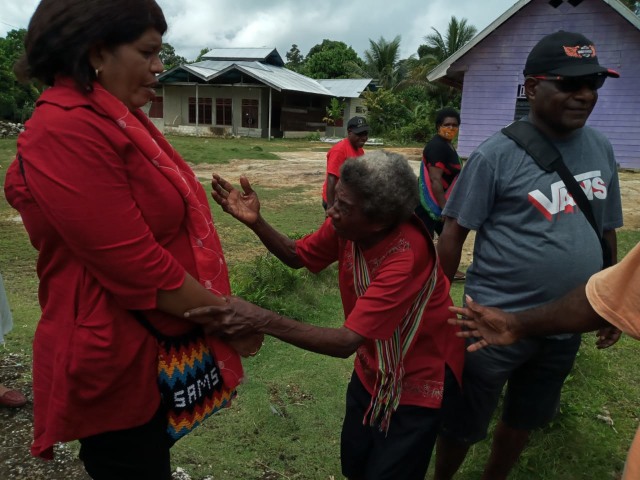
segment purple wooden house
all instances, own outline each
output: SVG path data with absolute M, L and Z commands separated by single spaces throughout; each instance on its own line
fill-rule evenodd
M 619 72 L 620 79 L 608 79 L 599 93 L 599 101 L 587 123 L 607 135 L 613 145 L 617 161 L 624 168 L 640 169 L 640 57 L 640 19 L 617 0 L 520 0 L 462 48 L 427 75 L 430 81 L 437 81 L 462 89 L 461 126 L 458 147 L 459 154 L 465 158 L 486 138 L 528 111 L 528 106 L 522 91 L 524 64 L 529 51 L 544 35 L 560 30 L 580 32 L 595 43 L 600 63 Z

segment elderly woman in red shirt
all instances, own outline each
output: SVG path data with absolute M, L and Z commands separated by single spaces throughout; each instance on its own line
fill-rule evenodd
M 158 388 L 158 341 L 152 331 L 172 338 L 193 331 L 194 325 L 182 316 L 187 309 L 221 302 L 220 296 L 230 294 L 227 268 L 204 191 L 191 169 L 139 109 L 153 98 L 156 75 L 164 70 L 158 55 L 167 26 L 162 11 L 154 0 L 41 0 L 30 22 L 25 41 L 26 53 L 15 69 L 25 79 L 32 78 L 48 85 L 18 141 L 17 158 L 8 169 L 5 186 L 6 199 L 20 212 L 33 246 L 38 250 L 39 298 L 42 310 L 33 345 L 34 429 L 33 455 L 51 459 L 55 442 L 80 439 L 80 456 L 93 479 L 171 478 L 168 421 Z M 228 404 L 244 374 L 238 353 L 231 345 L 212 336 L 205 339 L 221 375 L 215 379 L 223 406 Z M 134 312 L 141 312 L 147 324 L 135 318 Z
M 220 321 L 214 323 L 218 331 L 233 335 L 257 332 L 270 335 L 302 348 L 319 353 L 344 358 L 356 353 L 354 371 L 347 392 L 347 407 L 342 431 L 341 456 L 343 474 L 350 479 L 424 479 L 438 430 L 446 376 L 454 388 L 460 376 L 463 359 L 463 345 L 447 321 L 450 306 L 449 283 L 439 266 L 430 236 L 413 212 L 418 199 L 418 181 L 405 158 L 398 154 L 376 151 L 345 161 L 335 192 L 335 201 L 327 212 L 327 218 L 317 231 L 297 241 L 291 240 L 271 227 L 260 214 L 259 200 L 246 178 L 241 178 L 242 193 L 214 174 L 213 195 L 222 208 L 253 230 L 269 250 L 288 266 L 317 272 L 338 261 L 339 283 L 345 317 L 345 324 L 339 328 L 323 328 L 289 319 L 236 298 L 231 298 L 228 306 L 197 309 L 188 314 L 208 321 L 207 314 L 215 313 Z

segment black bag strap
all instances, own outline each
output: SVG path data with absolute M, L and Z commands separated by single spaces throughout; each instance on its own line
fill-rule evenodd
M 184 334 L 176 336 L 170 336 L 164 334 L 154 327 L 143 312 L 139 310 L 128 310 L 140 324 L 154 337 L 160 342 L 169 342 L 185 338 L 189 338 L 195 335 L 205 335 L 201 326 L 196 326 L 190 331 Z
M 552 142 L 532 123 L 523 121 L 516 121 L 502 129 L 502 133 L 514 141 L 527 152 L 545 172 L 557 172 L 580 209 L 585 216 L 595 232 L 601 244 L 603 259 L 603 269 L 612 265 L 611 249 L 607 241 L 601 234 L 590 203 L 583 190 L 573 176 L 562 159 L 562 155 Z
M 19 164 L 19 168 L 24 180 L 25 180 L 25 184 L 27 183 L 26 178 L 24 166 L 24 163 L 21 155 L 19 154 L 18 153 L 17 158 Z
M 144 327 L 155 337 L 159 340 L 162 340 L 166 337 L 160 333 L 149 321 L 143 313 L 139 310 L 129 310 L 132 314 L 140 324 Z

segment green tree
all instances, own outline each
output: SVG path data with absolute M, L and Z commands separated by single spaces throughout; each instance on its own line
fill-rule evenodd
M 421 45 L 418 49 L 418 54 L 420 59 L 425 59 L 425 63 L 432 69 L 449 57 L 471 40 L 477 34 L 477 27 L 467 24 L 467 19 L 458 20 L 455 16 L 452 16 L 448 25 L 446 33 L 444 37 L 438 30 L 432 27 L 433 33 L 429 34 L 424 37 L 426 44 Z
M 304 57 L 301 53 L 299 49 L 297 44 L 292 44 L 291 49 L 286 53 L 286 57 L 287 61 L 285 65 L 288 69 L 298 72 L 302 69 L 304 62 Z
M 335 138 L 335 125 L 337 121 L 344 116 L 344 111 L 346 107 L 346 103 L 342 102 L 335 97 L 333 97 L 330 102 L 330 103 L 326 108 L 326 115 L 323 119 L 327 124 L 333 126 L 333 135 Z
M 352 78 L 354 67 L 362 67 L 362 61 L 352 47 L 348 46 L 343 42 L 325 39 L 322 43 L 316 45 L 310 49 L 300 73 L 310 77 L 318 79 L 323 78 L 327 79 L 346 78 Z
M 41 90 L 32 82 L 24 84 L 18 82 L 13 71 L 13 66 L 24 52 L 24 40 L 26 33 L 26 29 L 10 30 L 4 38 L 0 38 L 0 118 L 16 122 L 23 122 L 30 117 Z
M 453 15 L 448 25 L 447 31 L 444 36 L 436 29 L 432 27 L 433 33 L 424 37 L 425 43 L 418 48 L 418 59 L 412 58 L 407 60 L 408 73 L 406 83 L 423 85 L 427 88 L 436 108 L 442 108 L 449 105 L 459 108 L 460 102 L 460 93 L 457 89 L 437 83 L 428 83 L 427 74 L 471 40 L 475 35 L 477 31 L 476 27 L 468 24 L 466 19 L 459 20 Z
M 640 1 L 630 0 L 621 0 L 624 5 L 626 6 L 637 15 L 640 15 Z
M 380 89 L 374 92 L 365 92 L 363 96 L 367 110 L 367 118 L 374 134 L 382 136 L 386 139 L 403 143 L 419 142 L 423 143 L 434 134 L 433 124 L 436 106 L 430 94 L 425 85 L 405 85 L 395 90 Z
M 398 95 L 387 89 L 382 88 L 375 91 L 366 91 L 362 94 L 367 111 L 367 119 L 373 134 L 382 134 L 387 136 L 391 136 L 402 127 L 406 125 L 411 116 L 410 110 L 403 104 Z
M 163 43 L 159 55 L 160 59 L 164 65 L 165 71 L 177 66 L 188 63 L 185 58 L 176 54 L 174 47 L 167 43 Z
M 193 63 L 199 62 L 202 61 L 203 58 L 211 49 L 207 47 L 203 48 L 202 48 Z
M 399 35 L 389 42 L 383 36 L 376 42 L 369 38 L 370 48 L 364 52 L 365 60 L 365 64 L 361 71 L 363 77 L 370 77 L 376 79 L 380 87 L 393 90 L 404 78 L 406 74 L 406 62 L 400 60 L 400 50 L 401 36 Z

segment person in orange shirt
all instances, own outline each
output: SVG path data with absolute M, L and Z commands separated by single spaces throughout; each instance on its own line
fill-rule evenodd
M 450 323 L 466 327 L 458 336 L 480 338 L 468 347 L 468 351 L 475 351 L 490 345 L 509 345 L 524 337 L 548 335 L 561 333 L 594 331 L 608 324 L 613 325 L 637 340 L 640 340 L 640 244 L 637 244 L 620 263 L 595 274 L 586 283 L 578 287 L 559 300 L 539 307 L 518 312 L 505 312 L 499 309 L 479 305 L 467 296 L 467 308 L 450 307 L 451 311 L 466 318 L 450 319 Z M 636 480 L 640 478 L 640 428 L 630 448 L 622 480 Z M 598 342 L 599 349 L 607 346 L 605 338 L 599 337 Z

